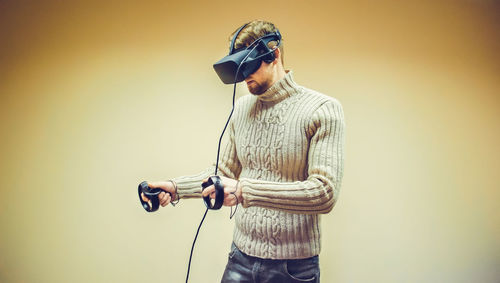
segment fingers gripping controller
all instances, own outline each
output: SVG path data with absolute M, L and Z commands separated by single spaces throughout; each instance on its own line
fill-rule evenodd
M 212 185 L 214 185 L 215 189 L 215 203 L 212 204 L 212 202 L 210 196 L 207 196 L 203 197 L 204 201 L 205 204 L 208 209 L 217 210 L 221 208 L 223 204 L 224 200 L 224 188 L 220 177 L 216 175 L 214 176 L 209 177 L 207 182 L 202 183 L 202 190 Z
M 160 204 L 159 199 L 159 194 L 162 192 L 170 193 L 162 189 L 158 188 L 151 188 L 148 186 L 148 182 L 144 181 L 145 182 L 140 183 L 138 187 L 138 191 L 139 199 L 144 209 L 148 212 L 153 212 L 157 210 L 158 210 Z M 150 203 L 143 200 L 141 196 L 141 192 L 142 193 L 150 200 Z

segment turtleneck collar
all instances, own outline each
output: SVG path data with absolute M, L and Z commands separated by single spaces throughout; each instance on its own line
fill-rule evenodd
M 276 82 L 261 95 L 255 95 L 258 100 L 265 102 L 277 102 L 287 97 L 292 96 L 300 92 L 300 88 L 293 79 L 293 74 L 291 70 L 285 70 L 286 74 L 283 78 Z

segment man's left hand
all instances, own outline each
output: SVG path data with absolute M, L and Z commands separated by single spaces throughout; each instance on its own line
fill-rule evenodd
M 239 186 L 239 181 L 227 177 L 219 176 L 221 180 L 224 190 L 224 199 L 223 206 L 235 206 L 238 202 L 240 205 L 243 201 L 241 186 Z M 215 199 L 215 185 L 211 185 L 205 189 L 201 192 L 203 197 L 210 195 L 210 198 Z M 204 178 L 203 182 L 207 182 L 209 180 Z

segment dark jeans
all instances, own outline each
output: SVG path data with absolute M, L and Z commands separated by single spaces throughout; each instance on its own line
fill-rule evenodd
M 240 251 L 233 243 L 229 255 L 228 261 L 221 283 L 237 282 L 242 283 L 285 283 L 306 282 L 319 283 L 320 272 L 319 267 L 319 256 L 302 259 L 281 260 L 263 259 L 247 255 Z

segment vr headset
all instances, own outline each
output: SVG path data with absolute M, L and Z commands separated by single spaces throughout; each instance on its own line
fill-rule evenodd
M 231 84 L 241 82 L 257 70 L 261 66 L 262 62 L 270 63 L 275 60 L 274 51 L 276 50 L 268 48 L 268 43 L 272 41 L 278 41 L 277 47 L 279 47 L 282 38 L 279 30 L 265 35 L 259 38 L 246 47 L 235 49 L 234 44 L 237 37 L 241 31 L 247 24 L 246 24 L 238 29 L 231 42 L 229 54 L 214 64 L 213 66 L 220 79 L 222 80 L 224 84 Z

